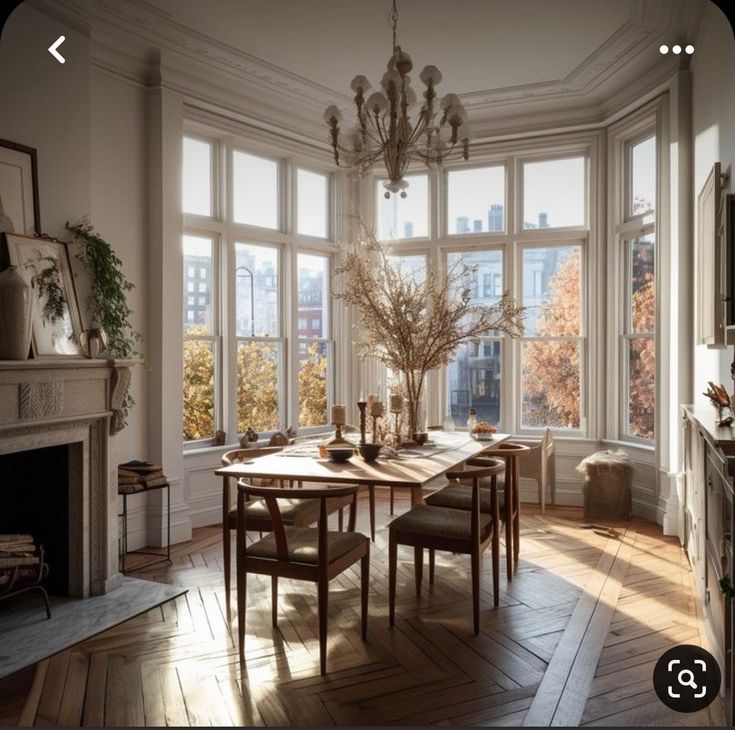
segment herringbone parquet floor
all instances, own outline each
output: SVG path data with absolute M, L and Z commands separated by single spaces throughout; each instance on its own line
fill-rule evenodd
M 269 579 L 249 577 L 246 669 L 242 674 L 224 616 L 220 528 L 197 528 L 192 542 L 175 546 L 173 568 L 146 568 L 135 575 L 188 586 L 188 594 L 0 682 L 0 723 L 12 725 L 384 725 L 389 724 L 506 725 L 593 724 L 616 725 L 720 724 L 717 707 L 692 715 L 679 715 L 665 708 L 654 695 L 650 678 L 657 657 L 673 644 L 701 642 L 687 561 L 676 541 L 662 536 L 659 526 L 640 520 L 617 526 L 613 536 L 582 528 L 581 510 L 556 507 L 543 516 L 527 505 L 523 515 L 520 571 L 510 585 L 502 575 L 500 608 L 493 610 L 488 558 L 485 562 L 481 635 L 472 635 L 467 557 L 438 553 L 435 585 L 425 585 L 421 599 L 414 597 L 412 551 L 399 552 L 397 624 L 389 631 L 387 617 L 387 498 L 378 498 L 378 534 L 372 551 L 369 637 L 364 644 L 359 636 L 359 574 L 352 569 L 331 583 L 329 627 L 329 675 L 319 676 L 315 586 L 281 580 L 278 631 L 271 628 Z M 361 503 L 359 528 L 367 532 L 365 503 Z M 397 511 L 407 509 L 407 502 L 397 499 Z

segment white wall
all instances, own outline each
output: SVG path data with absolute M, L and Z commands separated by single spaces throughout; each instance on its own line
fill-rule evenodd
M 693 90 L 694 180 L 695 212 L 694 232 L 696 229 L 696 198 L 715 162 L 720 161 L 723 169 L 732 175 L 735 170 L 735 66 L 735 41 L 731 27 L 725 15 L 713 3 L 709 3 L 695 47 L 695 52 L 692 58 Z M 700 394 L 706 387 L 707 380 L 721 382 L 732 391 L 729 366 L 733 358 L 732 348 L 720 349 L 711 349 L 698 345 L 695 349 L 694 370 L 694 390 L 696 402 L 708 405 L 708 401 Z M 730 190 L 735 190 L 731 179 Z

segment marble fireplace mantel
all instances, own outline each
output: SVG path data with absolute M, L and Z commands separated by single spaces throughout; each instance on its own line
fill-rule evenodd
M 65 444 L 74 447 L 70 468 L 69 491 L 70 596 L 81 597 L 106 593 L 120 585 L 122 577 L 118 570 L 118 508 L 115 442 L 110 436 L 123 428 L 123 404 L 130 381 L 130 368 L 140 361 L 66 358 L 49 360 L 0 361 L 0 455 Z M 28 489 L 38 489 L 41 496 L 43 487 L 43 464 L 39 463 L 37 472 L 28 475 Z

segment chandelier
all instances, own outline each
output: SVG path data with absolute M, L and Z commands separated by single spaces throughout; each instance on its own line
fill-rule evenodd
M 423 101 L 416 120 L 412 123 L 408 111 L 417 104 L 417 96 L 410 84 L 409 72 L 414 68 L 411 58 L 396 42 L 398 17 L 396 0 L 393 0 L 390 18 L 393 34 L 393 51 L 380 84 L 382 90 L 367 95 L 372 87 L 368 79 L 361 75 L 355 76 L 351 83 L 356 109 L 356 121 L 354 126 L 346 132 L 341 131 L 342 114 L 336 105 L 331 105 L 324 111 L 324 118 L 330 130 L 330 138 L 336 165 L 350 168 L 362 175 L 381 159 L 384 163 L 389 178 L 384 182 L 386 199 L 394 192 L 405 198 L 408 185 L 404 177 L 411 162 L 422 162 L 430 169 L 439 169 L 446 160 L 461 158 L 468 161 L 471 133 L 466 121 L 468 115 L 456 94 L 447 94 L 437 103 L 436 87 L 442 79 L 440 71 L 433 65 L 426 65 L 418 76 L 426 88 L 423 92 Z

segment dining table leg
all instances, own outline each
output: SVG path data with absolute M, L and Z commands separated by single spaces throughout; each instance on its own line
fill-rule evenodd
M 423 495 L 422 492 L 422 488 L 419 486 L 411 486 L 411 507 L 413 507 L 421 504 Z

